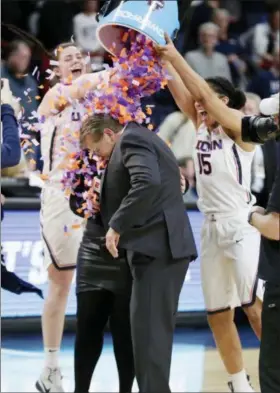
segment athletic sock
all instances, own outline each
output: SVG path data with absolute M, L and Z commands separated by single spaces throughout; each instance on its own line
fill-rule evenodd
M 244 369 L 239 372 L 235 374 L 230 375 L 230 379 L 232 383 L 234 391 L 235 392 L 253 392 L 253 390 L 248 380 L 248 378 L 245 369 Z
M 53 369 L 58 368 L 58 360 L 60 349 L 61 348 L 45 348 L 45 367 Z

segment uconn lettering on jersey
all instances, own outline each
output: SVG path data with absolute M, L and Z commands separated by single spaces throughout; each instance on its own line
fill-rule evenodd
M 223 142 L 220 138 L 220 140 L 216 140 L 212 141 L 211 142 L 198 140 L 196 147 L 196 150 L 203 152 L 209 152 L 213 150 L 221 150 L 223 147 Z

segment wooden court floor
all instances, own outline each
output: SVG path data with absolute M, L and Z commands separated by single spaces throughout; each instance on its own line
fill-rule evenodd
M 182 331 L 175 335 L 170 382 L 172 392 L 229 392 L 227 385 L 227 375 L 213 343 L 211 333 L 206 329 L 202 331 Z M 1 361 L 1 392 L 36 392 L 34 385 L 43 365 L 43 357 L 41 340 L 39 336 L 19 337 L 2 338 Z M 94 376 L 91 387 L 91 392 L 118 392 L 118 378 L 112 348 L 112 343 L 109 334 L 105 340 L 105 346 Z M 252 333 L 248 330 L 242 340 L 244 357 L 246 368 L 256 392 L 260 392 L 258 381 L 258 357 L 259 353 L 257 341 L 252 337 Z M 65 338 L 61 356 L 61 364 L 64 376 L 64 387 L 66 392 L 73 392 L 73 352 L 74 336 Z M 136 382 L 132 391 L 138 392 Z
M 206 350 L 205 354 L 204 375 L 202 388 L 202 392 L 226 392 L 227 376 L 224 370 L 223 365 L 219 357 L 217 350 L 214 349 L 210 350 Z M 258 365 L 259 349 L 247 349 L 247 347 L 244 351 L 244 360 L 247 372 L 250 376 L 251 382 L 253 387 L 256 392 L 260 392 L 258 377 Z

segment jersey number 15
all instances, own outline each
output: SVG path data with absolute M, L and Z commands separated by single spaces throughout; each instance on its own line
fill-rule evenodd
M 209 161 L 210 157 L 211 159 L 211 154 L 202 153 L 198 153 L 199 172 L 201 174 L 209 175 L 212 173 L 212 169 L 211 164 Z

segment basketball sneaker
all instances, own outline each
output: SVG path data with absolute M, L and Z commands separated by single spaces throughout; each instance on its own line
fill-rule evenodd
M 36 383 L 36 388 L 39 392 L 46 393 L 50 393 L 54 392 L 58 393 L 60 392 L 64 392 L 64 390 L 62 386 L 62 377 L 60 369 L 58 368 L 53 369 L 49 368 L 45 368 L 42 373 L 39 379 Z
M 247 374 L 248 385 L 244 388 L 243 386 L 242 390 L 238 389 L 238 391 L 234 386 L 234 385 L 232 381 L 228 382 L 228 386 L 231 392 L 232 393 L 255 393 L 250 382 L 250 378 Z

